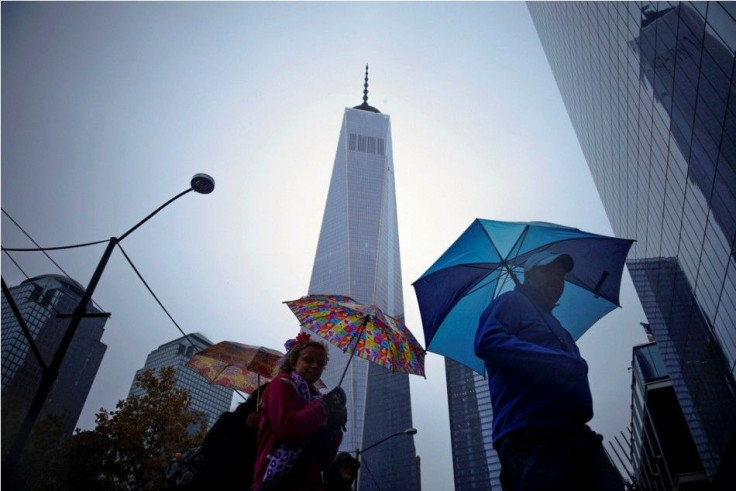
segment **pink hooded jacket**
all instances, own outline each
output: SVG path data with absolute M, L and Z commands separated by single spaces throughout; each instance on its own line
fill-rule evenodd
M 256 458 L 252 490 L 256 490 L 262 481 L 269 462 L 268 455 L 273 454 L 281 444 L 294 445 L 310 440 L 309 444 L 302 453 L 297 464 L 284 485 L 283 489 L 319 491 L 323 489 L 321 473 L 334 459 L 342 439 L 342 431 L 330 429 L 325 426 L 327 415 L 327 408 L 321 400 L 316 398 L 306 403 L 299 393 L 289 374 L 282 374 L 273 379 L 262 396 L 261 402 L 258 447 L 258 454 Z M 316 389 L 311 388 L 313 395 L 320 395 Z

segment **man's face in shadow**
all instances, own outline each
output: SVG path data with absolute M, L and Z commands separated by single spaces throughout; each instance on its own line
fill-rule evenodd
M 566 271 L 562 260 L 558 259 L 547 265 L 534 268 L 528 272 L 525 279 L 525 283 L 529 284 L 539 290 L 543 296 L 549 308 L 552 308 L 560 298 L 564 290 L 564 284 Z

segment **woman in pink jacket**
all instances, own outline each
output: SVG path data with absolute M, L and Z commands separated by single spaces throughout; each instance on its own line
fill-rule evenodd
M 271 490 L 308 491 L 323 490 L 321 472 L 333 461 L 342 440 L 343 428 L 346 421 L 345 393 L 339 387 L 322 396 L 314 385 L 319 379 L 328 360 L 327 346 L 324 342 L 312 341 L 307 333 L 301 333 L 293 340 L 287 341 L 286 347 L 288 351 L 282 363 L 281 372 L 269 385 L 261 399 L 261 417 L 259 426 L 258 453 L 255 465 L 254 480 L 251 489 L 261 491 Z

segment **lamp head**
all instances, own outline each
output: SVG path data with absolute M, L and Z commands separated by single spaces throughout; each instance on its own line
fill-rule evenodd
M 215 186 L 215 181 L 212 177 L 207 174 L 202 173 L 198 173 L 193 176 L 190 183 L 192 189 L 196 192 L 202 194 L 209 194 L 214 190 Z
M 407 435 L 413 435 L 418 433 L 418 430 L 415 428 L 410 428 L 405 430 L 404 430 L 403 434 L 404 433 Z

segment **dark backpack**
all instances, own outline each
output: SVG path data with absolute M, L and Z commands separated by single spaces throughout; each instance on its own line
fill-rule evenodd
M 170 461 L 165 470 L 165 481 L 168 488 L 180 490 L 192 490 L 200 488 L 203 483 L 202 475 L 204 472 L 205 462 L 205 458 L 201 451 L 202 447 L 198 446 L 190 449 Z
M 201 446 L 191 448 L 184 453 L 170 460 L 165 470 L 165 482 L 168 489 L 173 489 L 191 491 L 211 488 L 219 481 L 233 479 L 233 472 L 240 477 L 245 476 L 245 482 L 252 479 L 253 468 L 257 454 L 257 429 L 247 429 L 246 424 L 247 418 L 256 408 L 257 397 L 255 393 L 245 402 L 240 404 L 234 412 L 227 411 L 223 413 L 209 430 Z M 262 393 L 268 382 L 257 389 Z

